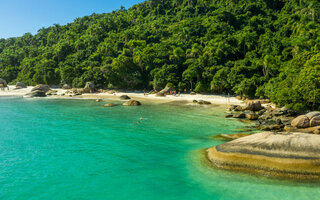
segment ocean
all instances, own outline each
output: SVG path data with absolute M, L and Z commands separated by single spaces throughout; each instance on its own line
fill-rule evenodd
M 97 103 L 93 100 L 39 99 L 31 99 L 12 97 L 2 97 L 0 101 L 0 199 L 9 200 L 62 200 L 66 199 L 75 200 L 116 200 L 120 199 L 149 200 L 227 200 L 286 199 L 291 200 L 316 199 L 320 195 L 319 184 L 310 184 L 293 182 L 272 179 L 216 169 L 211 167 L 205 162 L 204 149 L 223 143 L 212 137 L 218 134 L 235 133 L 247 125 L 234 119 L 227 119 L 223 117 L 225 108 L 220 106 L 192 106 L 181 103 L 149 103 L 145 102 L 139 107 L 128 107 L 120 106 L 121 102 L 112 100 L 108 101 L 120 105 L 112 108 L 102 107 L 106 102 Z

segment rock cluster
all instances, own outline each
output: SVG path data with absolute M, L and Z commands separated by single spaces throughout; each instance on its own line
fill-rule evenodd
M 283 131 L 284 127 L 290 125 L 292 118 L 298 114 L 291 110 L 284 108 L 274 108 L 270 106 L 263 107 L 261 104 L 261 101 L 247 101 L 246 106 L 232 105 L 228 110 L 228 112 L 232 112 L 224 116 L 227 118 L 234 117 L 232 118 L 245 119 L 255 121 L 258 129 L 266 131 Z
M 300 132 L 309 133 L 320 134 L 320 112 L 316 111 L 312 112 L 311 112 L 304 115 L 301 115 L 297 117 L 292 120 L 291 124 L 285 126 L 285 131 L 290 132 Z

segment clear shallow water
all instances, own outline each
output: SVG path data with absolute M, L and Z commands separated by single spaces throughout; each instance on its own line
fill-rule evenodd
M 235 129 L 243 127 L 242 123 L 222 118 L 224 109 L 217 107 L 180 106 L 167 104 L 147 105 L 140 107 L 126 107 L 102 108 L 103 103 L 97 103 L 92 100 L 63 100 L 8 98 L 0 98 L 0 120 L 1 124 L 0 135 L 0 199 L 30 199 L 34 200 L 47 199 L 68 199 L 83 200 L 92 199 L 96 200 L 105 199 L 150 199 L 154 200 L 171 199 L 195 200 L 204 199 L 216 200 L 221 199 L 231 200 L 270 199 L 317 199 L 320 194 L 319 185 L 313 184 L 303 184 L 259 178 L 247 175 L 211 169 L 202 163 L 199 150 L 219 144 L 219 141 L 212 140 L 211 136 L 222 133 L 235 133 Z M 140 117 L 144 118 L 141 124 L 136 124 Z

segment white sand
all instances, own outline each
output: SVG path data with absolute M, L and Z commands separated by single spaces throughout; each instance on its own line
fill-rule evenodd
M 194 95 L 185 94 L 177 95 L 168 95 L 164 97 L 159 97 L 154 94 L 150 95 L 146 94 L 145 96 L 143 93 L 137 93 L 130 92 L 126 93 L 120 93 L 110 94 L 102 93 L 94 95 L 90 94 L 85 94 L 81 96 L 87 97 L 85 96 L 90 97 L 95 96 L 98 98 L 118 98 L 122 95 L 127 95 L 132 98 L 147 100 L 166 101 L 188 101 L 192 102 L 194 100 L 201 100 L 208 101 L 214 104 L 222 104 L 220 105 L 233 104 L 242 105 L 244 101 L 240 101 L 235 98 L 236 97 L 231 97 L 220 95 L 204 95 L 200 94 Z
M 208 95 L 196 94 L 198 95 L 181 94 L 180 96 L 168 95 L 165 97 L 158 97 L 153 94 L 151 95 L 145 95 L 141 93 L 130 92 L 126 93 L 121 92 L 113 94 L 104 93 L 92 94 L 84 94 L 80 96 L 72 97 L 67 96 L 69 95 L 60 96 L 68 90 L 56 89 L 55 88 L 51 90 L 57 90 L 58 96 L 46 97 L 49 98 L 55 98 L 59 97 L 68 98 L 76 98 L 99 99 L 118 99 L 122 95 L 127 95 L 132 98 L 145 100 L 160 101 L 170 102 L 173 101 L 187 101 L 191 102 L 194 100 L 203 100 L 208 101 L 214 104 L 226 105 L 229 104 L 235 104 L 239 105 L 243 104 L 243 101 L 238 100 L 234 97 L 230 97 L 222 95 Z M 9 92 L 6 88 L 4 91 L 0 89 L 0 96 L 15 96 L 22 97 L 31 91 L 33 87 L 30 87 L 22 89 L 14 90 L 15 86 L 9 85 Z

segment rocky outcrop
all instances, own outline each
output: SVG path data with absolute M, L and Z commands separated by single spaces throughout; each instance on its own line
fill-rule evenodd
M 127 95 L 122 95 L 121 97 L 120 95 L 120 100 L 130 100 L 131 98 Z
M 124 103 L 123 105 L 126 106 L 139 106 L 142 104 L 138 101 L 134 100 L 129 100 L 129 101 Z
M 282 133 L 264 132 L 237 139 L 227 143 L 216 146 L 207 150 L 207 156 L 212 165 L 218 168 L 229 170 L 239 171 L 257 174 L 265 176 L 281 177 L 297 179 L 308 179 L 320 181 L 320 136 L 318 135 L 302 133 Z

